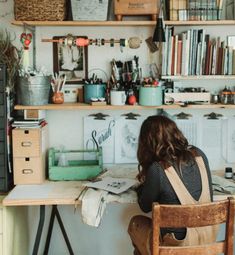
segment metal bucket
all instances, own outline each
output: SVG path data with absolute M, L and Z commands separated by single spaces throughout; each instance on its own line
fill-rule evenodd
M 43 105 L 48 104 L 49 100 L 50 84 L 51 80 L 51 76 L 29 76 L 27 77 L 18 77 L 17 80 L 17 103 L 21 105 Z

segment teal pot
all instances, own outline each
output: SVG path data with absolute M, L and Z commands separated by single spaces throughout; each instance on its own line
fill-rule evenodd
M 103 98 L 105 97 L 106 85 L 107 84 L 85 84 L 84 87 L 84 99 L 85 103 L 90 103 L 92 97 L 93 98 Z
M 158 106 L 162 105 L 162 87 L 160 86 L 156 87 L 140 87 L 139 96 L 139 104 L 145 106 Z

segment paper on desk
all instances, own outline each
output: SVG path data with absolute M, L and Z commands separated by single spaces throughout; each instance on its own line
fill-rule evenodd
M 235 194 L 235 183 L 231 180 L 232 181 L 227 180 L 224 178 L 216 175 L 212 175 L 212 178 L 213 190 L 218 191 L 222 193 L 229 194 Z
M 115 194 L 119 194 L 126 191 L 136 183 L 136 180 L 125 178 L 117 178 L 109 177 L 105 177 L 100 181 L 94 182 L 90 182 L 83 184 L 88 187 L 100 189 L 108 191 Z

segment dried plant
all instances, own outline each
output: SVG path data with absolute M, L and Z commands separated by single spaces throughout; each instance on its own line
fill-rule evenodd
M 15 83 L 15 79 L 18 71 L 20 69 L 20 65 L 21 55 L 22 55 L 21 51 L 16 48 L 12 43 L 15 38 L 13 40 L 9 31 L 5 30 L 4 31 L 0 31 L 0 63 L 6 64 L 7 72 L 7 86 L 8 86 L 10 90 L 14 90 Z

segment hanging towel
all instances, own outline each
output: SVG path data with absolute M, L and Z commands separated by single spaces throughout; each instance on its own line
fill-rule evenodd
M 81 213 L 83 222 L 91 226 L 98 227 L 102 218 L 104 211 L 106 207 L 107 201 L 108 192 L 103 190 L 96 190 L 91 188 L 87 189 L 87 190 L 82 198 L 82 200 Z

